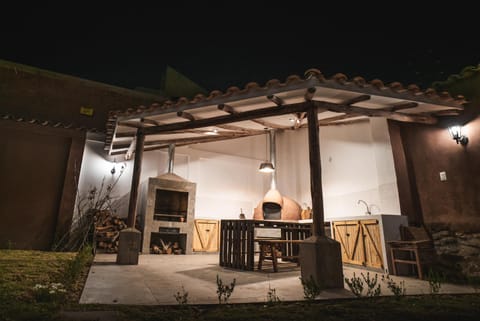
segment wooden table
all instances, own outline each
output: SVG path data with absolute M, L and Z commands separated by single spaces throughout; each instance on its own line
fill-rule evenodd
M 254 231 L 258 229 L 269 228 L 280 229 L 281 240 L 296 241 L 306 239 L 311 235 L 311 223 L 300 223 L 296 221 L 280 221 L 260 220 L 238 219 L 236 220 L 221 220 L 219 261 L 219 265 L 225 267 L 242 270 L 248 270 L 253 271 L 255 268 L 254 262 L 255 248 L 255 235 Z M 298 245 L 286 247 L 283 251 L 283 255 L 298 256 Z M 289 242 L 291 246 L 294 242 Z

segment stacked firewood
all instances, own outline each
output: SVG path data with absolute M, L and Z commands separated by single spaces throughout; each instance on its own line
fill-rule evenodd
M 103 250 L 108 253 L 116 253 L 118 249 L 119 232 L 127 227 L 126 220 L 113 215 L 110 211 L 106 210 L 96 212 L 95 229 L 95 233 L 96 243 L 97 249 Z
M 180 254 L 184 253 L 178 242 L 165 242 L 161 239 L 160 238 L 160 243 L 162 243 L 158 245 L 154 244 L 151 247 L 151 253 L 156 254 Z

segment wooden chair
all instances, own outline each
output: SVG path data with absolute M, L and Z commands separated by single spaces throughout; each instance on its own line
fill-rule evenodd
M 402 240 L 398 241 L 389 241 L 390 251 L 394 276 L 398 274 L 397 264 L 405 264 L 414 267 L 419 279 L 423 279 L 424 275 L 424 268 L 428 265 L 432 263 L 434 252 L 433 242 L 424 227 L 410 227 L 400 226 L 400 232 Z

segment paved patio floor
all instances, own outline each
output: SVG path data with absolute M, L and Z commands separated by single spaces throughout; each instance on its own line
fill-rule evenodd
M 291 263 L 280 263 L 279 272 L 273 273 L 267 264 L 262 271 L 241 271 L 220 267 L 218 263 L 218 254 L 172 255 L 140 255 L 139 265 L 116 265 L 116 254 L 97 254 L 90 270 L 86 284 L 79 303 L 161 305 L 177 304 L 174 294 L 182 291 L 182 286 L 188 294 L 188 304 L 203 304 L 218 303 L 216 291 L 216 276 L 219 275 L 223 282 L 228 284 L 235 278 L 237 282 L 229 303 L 266 302 L 269 288 L 275 289 L 278 296 L 282 301 L 303 300 L 303 288 L 300 281 L 300 268 Z M 398 282 L 404 279 L 407 294 L 430 294 L 429 283 L 415 278 L 405 277 L 392 277 Z M 321 293 L 319 299 L 347 298 L 353 296 L 346 284 L 344 289 L 326 290 Z M 473 287 L 448 284 L 442 284 L 440 293 L 475 293 Z M 381 280 L 380 272 L 368 271 L 344 265 L 344 277 L 352 278 L 354 271 L 358 277 L 362 273 L 370 272 L 371 277 L 378 273 Z M 390 290 L 382 283 L 382 295 L 391 295 Z

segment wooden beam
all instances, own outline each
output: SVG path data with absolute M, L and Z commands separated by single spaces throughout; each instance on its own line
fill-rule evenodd
M 225 136 L 219 136 L 211 135 L 213 136 L 206 137 L 192 138 L 188 138 L 178 139 L 170 141 L 163 141 L 165 142 L 158 141 L 154 144 L 146 146 L 144 150 L 147 151 L 159 149 L 164 148 L 170 144 L 175 144 L 175 146 L 183 146 L 201 143 L 215 142 L 218 141 L 247 137 L 252 135 L 247 135 Z
M 326 118 L 319 120 L 319 124 L 322 125 L 330 124 L 330 123 L 341 120 L 357 117 L 362 116 L 364 116 L 360 114 L 353 113 L 349 114 L 345 114 Z
M 141 121 L 146 124 L 157 126 L 161 125 L 162 124 L 157 121 L 152 119 L 146 118 L 142 118 Z
M 320 123 L 319 125 L 323 127 L 328 126 L 339 126 L 343 125 L 354 124 L 364 122 L 368 122 L 369 120 L 369 118 L 365 117 L 363 118 L 356 119 L 350 120 L 348 120 L 340 122 L 334 122 L 323 124 Z
M 372 99 L 370 95 L 360 95 L 346 100 L 341 103 L 344 105 L 352 105 L 356 103 Z
M 178 111 L 177 114 L 177 116 L 188 120 L 191 121 L 193 121 L 197 119 L 191 114 L 187 112 L 183 111 Z
M 179 143 L 175 143 L 176 148 L 177 147 L 186 146 L 201 143 L 206 143 L 210 142 L 227 140 L 245 137 L 252 136 L 250 135 L 243 135 L 245 136 L 229 137 L 203 137 L 196 140 L 193 140 L 190 142 L 187 141 Z M 169 144 L 170 143 L 165 143 L 167 144 L 161 144 L 153 146 L 148 146 L 144 148 L 144 151 L 150 151 L 168 148 Z M 119 155 L 125 153 L 122 151 L 114 151 L 113 150 L 112 155 Z M 254 134 L 257 135 L 259 134 Z
M 136 133 L 135 131 L 130 131 L 132 132 L 125 132 L 115 133 L 113 137 L 116 138 L 122 138 L 131 137 L 135 137 Z
M 217 107 L 218 109 L 228 113 L 231 114 L 238 114 L 238 113 L 235 109 L 235 108 L 229 105 L 225 104 L 219 104 Z
M 136 147 L 136 140 L 134 137 L 128 147 L 128 149 L 125 155 L 125 160 L 130 160 L 134 151 Z
M 132 176 L 131 190 L 130 194 L 129 207 L 127 222 L 127 226 L 131 228 L 135 228 L 136 214 L 137 208 L 138 190 L 140 179 L 142 163 L 144 145 L 145 135 L 142 130 L 138 130 L 136 138 L 135 156 L 133 173 Z
M 256 130 L 247 129 L 239 126 L 231 125 L 220 125 L 216 127 L 222 128 L 227 130 L 244 132 L 248 132 L 248 133 L 252 132 L 252 134 L 259 134 L 263 133 L 263 130 L 260 132 L 255 133 Z M 183 111 L 180 111 L 176 114 L 180 117 L 187 119 L 191 121 L 202 119 L 191 114 Z M 233 107 L 229 106 L 222 106 L 225 108 L 229 110 L 233 110 Z
M 264 134 L 266 131 L 258 131 L 254 133 L 233 133 L 230 135 L 213 135 L 207 136 L 186 138 L 170 139 L 150 141 L 144 141 L 144 151 L 147 151 L 165 148 L 170 144 L 174 143 L 177 147 L 201 143 L 205 143 L 239 138 L 252 136 Z M 112 151 L 110 155 L 115 155 L 124 154 L 127 146 L 125 143 L 121 145 L 116 145 Z
M 267 98 L 268 99 L 274 103 L 278 106 L 281 106 L 285 104 L 283 99 L 282 99 L 279 97 L 275 95 L 268 95 Z
M 433 114 L 436 116 L 456 116 L 462 114 L 463 110 L 453 109 L 446 109 L 448 110 L 443 110 L 431 112 L 431 114 Z
M 215 134 L 207 135 L 196 137 L 177 138 L 169 139 L 162 139 L 158 140 L 148 141 L 145 142 L 145 146 L 146 146 L 169 143 L 181 143 L 200 140 L 199 141 L 205 140 L 206 141 L 214 141 L 216 137 L 217 139 L 223 138 L 233 138 L 250 136 L 249 134 L 243 133 L 228 133 L 220 134 Z
M 147 127 L 146 124 L 140 121 L 134 121 L 129 120 L 125 121 L 119 121 L 118 124 L 119 125 L 134 128 L 138 129 L 139 128 L 143 128 Z
M 258 119 L 253 119 L 251 121 L 261 125 L 268 128 L 279 129 L 287 129 L 291 127 L 287 126 L 281 126 L 264 120 Z M 216 107 L 218 107 L 218 109 L 226 112 L 233 115 L 238 114 L 234 107 L 224 104 L 220 104 Z
M 435 124 L 438 120 L 434 117 L 430 115 L 413 115 L 396 112 L 389 111 L 381 109 L 373 109 L 354 106 L 348 106 L 321 101 L 315 101 L 314 103 L 318 106 L 327 110 L 336 112 L 347 113 L 353 113 L 360 114 L 371 117 L 386 117 L 386 118 L 404 122 L 412 122 L 430 124 Z
M 404 109 L 408 109 L 418 107 L 418 103 L 414 102 L 401 102 L 399 103 L 398 103 L 382 108 L 384 110 L 393 111 L 391 112 L 396 111 Z
M 191 122 L 183 122 L 163 125 L 155 127 L 151 127 L 143 129 L 145 135 L 149 135 L 178 130 L 186 130 L 205 127 L 221 125 L 236 122 L 256 119 L 259 118 L 275 116 L 288 114 L 296 112 L 300 112 L 304 111 L 305 107 L 304 103 L 299 103 L 286 106 L 272 108 L 272 107 L 263 108 L 234 114 L 219 116 L 211 118 L 198 120 Z
M 311 101 L 313 98 L 316 91 L 316 88 L 315 87 L 312 87 L 308 88 L 304 96 L 304 99 L 307 101 Z
M 313 224 L 312 232 L 313 236 L 325 236 L 324 219 L 322 185 L 321 168 L 320 145 L 319 134 L 318 111 L 319 108 L 313 104 L 309 104 L 312 106 L 307 110 L 308 128 L 309 160 L 310 162 L 310 181 L 313 217 Z

